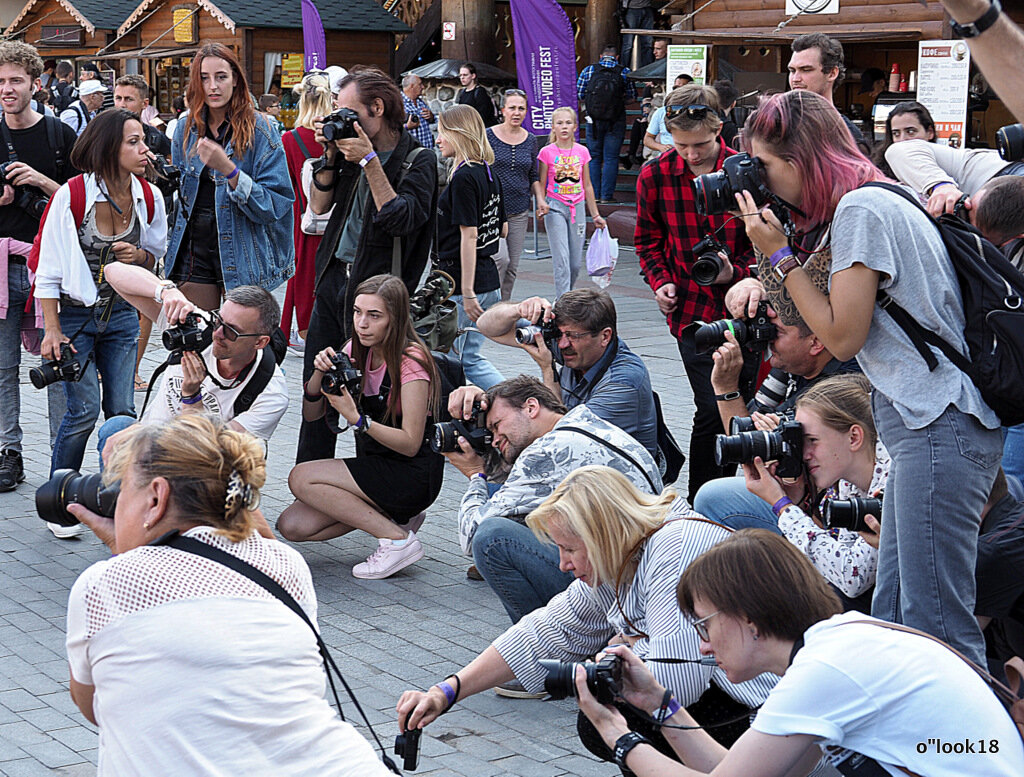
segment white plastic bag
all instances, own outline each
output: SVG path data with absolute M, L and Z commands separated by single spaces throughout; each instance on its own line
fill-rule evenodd
M 300 175 L 301 184 L 307 201 L 307 205 L 301 217 L 300 228 L 303 233 L 314 235 L 323 235 L 332 213 L 334 206 L 327 212 L 323 214 L 314 214 L 308 202 L 311 190 L 313 177 L 312 166 L 317 158 L 309 158 L 304 161 Z
M 591 239 L 587 250 L 586 261 L 588 274 L 600 288 L 605 288 L 610 284 L 612 275 L 616 264 L 618 252 L 618 240 L 611 237 L 607 228 L 596 229 Z

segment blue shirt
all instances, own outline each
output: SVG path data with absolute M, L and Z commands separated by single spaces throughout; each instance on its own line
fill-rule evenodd
M 671 146 L 675 142 L 672 136 L 668 131 L 665 124 L 665 107 L 663 106 L 656 109 L 650 118 L 646 132 L 654 137 L 657 142 L 662 144 Z
M 657 454 L 657 418 L 649 373 L 642 359 L 631 351 L 619 337 L 608 347 L 599 361 L 581 375 L 575 370 L 563 368 L 559 376 L 563 402 L 569 410 L 583 403 L 599 418 L 618 427 L 629 434 L 656 458 Z
M 582 101 L 585 97 L 585 93 L 590 80 L 594 73 L 597 66 L 612 67 L 619 67 L 616 57 L 612 56 L 600 58 L 598 65 L 589 65 L 583 69 L 578 79 L 577 84 L 578 99 Z M 625 86 L 625 100 L 627 103 L 636 99 L 636 91 L 632 81 L 625 76 L 632 71 L 627 67 L 622 67 L 621 71 Z
M 420 120 L 416 126 L 407 129 L 424 148 L 430 149 L 434 148 L 435 142 L 433 134 L 430 128 L 430 123 L 423 120 L 421 113 L 422 108 L 429 108 L 426 102 L 420 97 L 414 101 L 409 98 L 403 93 L 402 98 L 405 111 L 407 114 L 417 116 Z

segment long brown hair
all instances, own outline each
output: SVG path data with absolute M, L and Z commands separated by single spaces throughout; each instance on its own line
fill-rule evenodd
M 252 143 L 255 129 L 256 113 L 251 101 L 247 79 L 233 51 L 222 43 L 209 42 L 202 44 L 195 55 L 191 64 L 186 97 L 187 104 L 190 108 L 186 121 L 185 138 L 194 126 L 198 137 L 204 137 L 208 128 L 204 110 L 205 96 L 201 78 L 201 65 L 205 58 L 211 57 L 220 58 L 228 62 L 235 80 L 232 96 L 227 109 L 227 113 L 231 126 L 233 146 L 237 157 L 243 156 Z
M 430 392 L 428 409 L 431 414 L 437 413 L 440 396 L 440 374 L 427 346 L 415 330 L 412 323 L 408 291 L 402 279 L 389 274 L 380 274 L 367 279 L 357 286 L 354 296 L 373 294 L 381 298 L 388 313 L 389 323 L 384 342 L 378 347 L 378 351 L 383 357 L 391 383 L 391 387 L 385 419 L 389 420 L 397 416 L 396 407 L 400 397 L 402 356 L 406 354 L 426 370 L 430 378 Z M 357 336 L 351 339 L 352 362 L 361 370 L 365 366 L 369 349 L 362 345 Z M 366 374 L 364 373 L 363 384 L 365 389 Z

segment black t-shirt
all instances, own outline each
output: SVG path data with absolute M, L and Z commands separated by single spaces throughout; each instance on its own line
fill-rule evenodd
M 494 103 L 487 91 L 483 87 L 479 85 L 472 90 L 467 90 L 463 89 L 459 94 L 456 103 L 469 105 L 475 108 L 481 116 L 486 127 L 494 126 L 497 122 L 497 117 Z
M 18 160 L 60 184 L 79 173 L 70 164 L 69 158 L 77 136 L 72 128 L 54 118 L 49 119 L 55 123 L 54 139 L 58 141 L 63 134 L 63 151 L 64 169 L 62 175 L 58 175 L 55 154 L 50 147 L 45 117 L 28 129 L 12 129 L 7 126 Z M 0 207 L 0 237 L 11 237 L 29 243 L 33 242 L 39 227 L 39 220 L 15 204 Z M 6 143 L 0 141 L 0 163 L 11 161 Z M 42 191 L 34 187 L 24 187 L 35 195 L 44 196 Z
M 505 216 L 499 181 L 489 166 L 480 163 L 461 165 L 452 175 L 448 186 L 438 201 L 437 235 L 438 253 L 442 269 L 454 278 L 458 289 L 461 282 L 460 248 L 461 244 L 461 226 L 477 227 L 477 255 L 474 292 L 481 293 L 498 289 L 500 285 L 497 269 L 492 257 L 496 253 L 502 225 Z

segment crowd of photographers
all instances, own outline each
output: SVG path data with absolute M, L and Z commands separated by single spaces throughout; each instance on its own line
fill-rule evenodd
M 962 218 L 1018 265 L 1024 233 L 1024 132 L 1018 124 L 1001 130 L 1002 149 L 975 160 L 894 140 L 882 156 L 905 193 L 890 184 L 830 100 L 844 67 L 838 42 L 813 34 L 794 42 L 789 93 L 765 98 L 732 150 L 721 137 L 723 116 L 715 89 L 686 83 L 667 94 L 663 121 L 672 146 L 643 166 L 638 179 L 636 244 L 641 270 L 677 344 L 694 400 L 686 496 L 665 489 L 683 463 L 642 360 L 619 335 L 612 296 L 589 288 L 515 302 L 478 302 L 504 217 L 483 121 L 459 107 L 439 117 L 438 151 L 455 159 L 458 201 L 438 199 L 437 159 L 412 136 L 406 95 L 381 71 L 361 67 L 331 83 L 334 113 L 313 122 L 314 139 L 325 150 L 311 165 L 307 208 L 326 222 L 313 257 L 313 303 L 305 339 L 302 426 L 289 486 L 296 500 L 277 519 L 277 532 L 292 542 L 329 540 L 359 528 L 378 539 L 378 549 L 352 575 L 387 579 L 425 556 L 417 533 L 440 490 L 445 458 L 469 481 L 451 529 L 513 622 L 478 658 L 426 691 L 406 691 L 398 702 L 399 754 L 414 769 L 419 731 L 466 696 L 492 688 L 509 697 L 576 696 L 582 743 L 629 774 L 964 774 L 1019 775 L 1024 745 L 986 667 L 1011 682 L 1024 628 L 1024 498 L 1019 427 L 982 376 L 962 372 L 969 312 L 947 246 L 923 209 Z M 253 106 L 242 68 L 229 48 L 206 43 L 193 58 L 187 100 L 167 157 L 152 161 L 159 142 L 140 117 L 143 84 L 121 78 L 113 109 L 93 115 L 91 82 L 79 85 L 78 128 L 30 107 L 43 63 L 27 44 L 2 42 L 0 60 L 7 162 L 2 169 L 8 316 L 2 323 L 0 489 L 22 482 L 18 393 L 22 311 L 42 329 L 43 364 L 31 373 L 58 413 L 50 480 L 36 495 L 40 514 L 59 538 L 90 528 L 118 555 L 87 570 L 73 590 L 67 617 L 72 697 L 101 733 L 100 774 L 135 773 L 147 759 L 204 758 L 206 746 L 234 733 L 248 744 L 218 768 L 326 763 L 355 753 L 371 774 L 367 747 L 325 704 L 315 635 L 259 612 L 269 594 L 314 625 L 317 607 L 305 563 L 278 543 L 258 504 L 267 443 L 289 405 L 281 363 L 287 343 L 272 292 L 295 270 L 293 184 L 280 134 Z M 140 707 L 123 683 L 162 694 L 166 681 L 126 650 L 159 605 L 174 605 L 178 649 L 157 639 L 152 648 L 212 694 L 259 670 L 273 682 L 238 693 L 238 705 L 274 705 L 273 720 L 292 729 L 285 749 L 270 745 L 272 729 L 217 713 L 221 703 L 201 689 L 180 704 L 205 710 L 158 747 L 129 736 Z M 454 357 L 432 351 L 432 333 L 413 325 L 452 296 L 473 334 L 529 353 L 540 375 L 466 386 L 466 333 L 460 333 Z M 138 422 L 132 397 L 141 317 L 160 326 L 169 355 Z M 228 595 L 247 601 L 240 634 L 209 637 L 189 601 Z M 293 665 L 265 667 L 232 656 L 249 639 L 295 642 L 303 653 Z M 962 23 L 976 19 L 972 47 L 1018 32 L 998 12 L 947 4 Z M 435 275 L 419 292 L 435 228 L 452 247 L 451 276 Z M 100 476 L 77 473 L 101 408 Z M 185 583 L 169 560 L 175 551 L 199 554 L 214 562 Z M 335 439 L 348 427 L 357 435 L 355 456 L 335 459 Z M 890 307 L 942 340 L 929 352 Z M 971 744 L 937 757 L 921 740 Z M 1018 296 L 1024 282 L 1009 263 L 1002 271 Z M 223 564 L 250 580 L 225 583 Z M 199 673 L 186 657 L 204 655 Z

